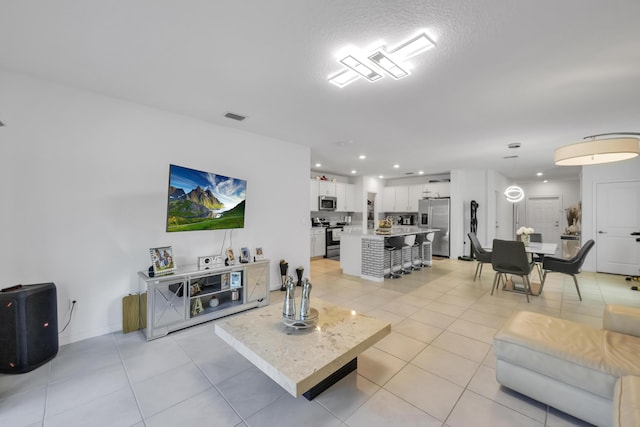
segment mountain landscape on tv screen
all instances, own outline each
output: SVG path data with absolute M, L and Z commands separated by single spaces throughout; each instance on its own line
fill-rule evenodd
M 168 196 L 167 227 L 168 232 L 180 231 L 209 230 L 235 228 L 244 228 L 246 181 L 194 170 L 177 166 L 171 165 Z

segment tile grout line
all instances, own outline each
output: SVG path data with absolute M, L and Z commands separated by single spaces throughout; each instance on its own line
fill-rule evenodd
M 134 386 L 128 371 L 128 369 L 124 360 L 119 343 L 115 338 L 115 335 L 112 333 L 111 335 L 115 343 L 117 351 L 127 379 L 130 388 L 137 406 L 140 416 L 142 422 L 145 427 L 147 426 L 146 420 L 137 394 Z

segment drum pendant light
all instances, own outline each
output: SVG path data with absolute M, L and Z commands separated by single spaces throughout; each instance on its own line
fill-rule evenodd
M 610 133 L 588 136 L 583 139 L 590 140 L 561 147 L 555 150 L 554 155 L 554 161 L 557 166 L 578 166 L 599 164 L 620 161 L 630 159 L 640 155 L 640 140 L 629 135 L 639 136 L 640 133 L 622 132 L 624 133 Z M 609 136 L 617 135 L 618 137 L 611 138 L 597 139 L 598 137 Z

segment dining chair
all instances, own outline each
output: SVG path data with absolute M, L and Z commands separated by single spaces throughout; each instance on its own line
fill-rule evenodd
M 543 267 L 544 273 L 541 285 L 541 292 L 548 273 L 552 273 L 554 272 L 566 274 L 572 276 L 580 301 L 582 301 L 582 299 L 576 275 L 580 273 L 583 264 L 589 252 L 595 244 L 594 240 L 590 239 L 584 244 L 573 258 L 567 259 L 552 257 L 545 257 L 543 261 Z
M 492 260 L 492 252 L 484 249 L 481 244 L 475 233 L 471 231 L 468 236 L 472 244 L 473 252 L 477 261 L 477 264 L 473 280 L 474 281 L 481 276 L 483 264 L 491 264 Z
M 533 253 L 532 258 L 535 262 L 540 280 L 542 281 L 543 272 L 542 269 L 542 263 L 544 259 L 544 255 L 541 255 Z M 529 235 L 531 243 L 543 243 L 542 233 L 532 233 Z
M 491 295 L 493 295 L 494 291 L 498 286 L 500 277 L 509 274 L 522 277 L 525 287 L 524 291 L 528 303 L 531 290 L 531 286 L 529 276 L 534 267 L 535 263 L 530 261 L 525 249 L 524 243 L 520 241 L 502 240 L 494 239 L 492 249 L 492 266 L 495 272 L 494 281 L 492 287 Z

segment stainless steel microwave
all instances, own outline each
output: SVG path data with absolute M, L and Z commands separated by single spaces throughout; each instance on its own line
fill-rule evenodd
M 332 196 L 319 196 L 318 201 L 318 210 L 321 211 L 334 211 L 336 210 L 337 202 L 337 198 Z

